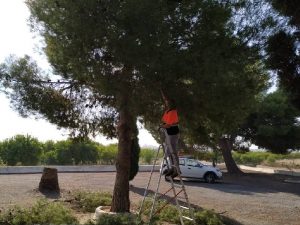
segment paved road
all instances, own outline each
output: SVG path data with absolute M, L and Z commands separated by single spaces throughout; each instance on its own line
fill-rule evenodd
M 185 182 L 188 194 L 192 204 L 208 209 L 213 209 L 218 213 L 233 218 L 242 224 L 247 225 L 300 225 L 300 184 L 285 183 L 286 176 L 258 174 L 249 173 L 244 176 L 229 176 L 225 174 L 222 182 L 214 184 L 207 184 L 203 182 L 195 182 L 189 181 Z M 32 204 L 40 194 L 36 191 L 41 175 L 42 174 L 27 174 L 25 175 L 0 175 L 0 208 L 17 204 L 24 205 Z M 112 191 L 114 183 L 115 173 L 59 173 L 59 180 L 60 186 L 63 191 L 63 195 L 69 191 L 81 189 L 97 191 Z M 133 204 L 138 202 L 142 197 L 149 176 L 149 172 L 140 173 L 131 183 L 131 190 L 130 197 Z M 162 180 L 161 193 L 169 188 L 169 184 Z M 154 178 L 159 177 L 156 172 Z M 154 190 L 154 184 L 151 189 Z

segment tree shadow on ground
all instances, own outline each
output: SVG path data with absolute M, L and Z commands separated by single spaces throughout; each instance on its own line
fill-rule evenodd
M 35 191 L 40 194 L 44 197 L 48 199 L 60 199 L 61 197 L 61 192 L 52 191 L 46 190 L 41 191 L 37 189 Z
M 239 222 L 231 218 L 221 215 L 227 212 L 224 212 L 220 213 L 215 213 L 217 214 L 222 218 L 226 225 L 244 225 Z M 164 200 L 170 203 L 171 204 L 176 205 L 174 198 L 167 195 L 163 195 L 160 193 L 158 193 L 158 195 L 157 199 L 160 200 Z M 141 196 L 144 196 L 145 192 L 145 188 L 135 187 L 137 186 L 131 185 L 130 186 L 130 191 L 137 194 Z M 205 210 L 203 208 L 198 205 L 190 203 L 190 206 L 196 210 L 197 211 Z M 181 200 L 182 199 L 186 200 L 184 199 L 186 198 L 178 196 L 178 201 L 179 205 L 185 205 L 185 201 Z M 148 190 L 146 194 L 147 194 L 147 197 L 150 197 L 155 195 L 155 192 L 152 190 Z M 169 192 L 167 192 L 171 194 L 173 193 Z M 178 189 L 177 192 L 178 194 Z
M 252 173 L 246 173 L 239 175 L 231 175 L 223 172 L 223 180 L 212 184 L 205 183 L 204 181 L 194 180 L 185 180 L 184 183 L 187 186 L 191 186 L 212 189 L 217 190 L 223 192 L 242 195 L 253 195 L 257 193 L 275 193 L 282 192 L 294 194 L 300 196 L 300 184 L 294 183 L 289 183 L 283 182 L 287 179 L 291 178 L 291 176 L 283 175 L 272 174 Z

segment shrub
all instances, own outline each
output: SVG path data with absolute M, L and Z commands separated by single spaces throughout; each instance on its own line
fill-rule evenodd
M 5 166 L 5 164 L 1 158 L 0 159 L 0 166 Z
M 214 152 L 204 151 L 197 151 L 199 152 L 195 152 L 195 158 L 196 158 L 200 160 L 208 161 L 212 161 L 214 159 L 215 155 L 215 153 Z
M 233 155 L 234 160 L 238 163 L 240 164 L 251 165 L 255 165 L 262 164 L 270 155 L 274 155 L 274 154 L 266 152 L 250 152 L 242 153 L 234 152 Z
M 166 203 L 166 201 L 164 200 L 160 200 L 156 202 L 156 207 L 155 205 L 156 210 L 162 209 L 160 212 L 153 216 L 152 221 L 150 221 L 154 224 L 157 222 L 163 222 L 161 221 L 168 222 L 178 224 L 180 224 L 180 220 L 176 206 L 170 204 L 165 206 Z M 146 200 L 144 204 L 143 211 L 143 215 L 147 217 L 150 215 L 150 211 L 152 207 L 152 201 L 148 200 Z M 163 208 L 164 205 L 165 207 Z
M 59 164 L 57 158 L 57 152 L 55 151 L 49 151 L 45 153 L 44 153 L 42 158 L 42 162 L 47 165 L 57 165 Z
M 276 160 L 280 158 L 281 157 L 274 154 L 271 154 L 267 157 L 266 162 L 270 164 L 276 163 L 275 162 Z
M 159 214 L 159 220 L 162 221 L 171 222 L 176 224 L 180 224 L 180 220 L 177 209 L 175 206 L 171 205 L 167 205 L 166 207 L 162 209 L 162 210 Z M 161 203 L 160 201 L 158 208 L 161 207 L 162 207 L 163 204 L 165 204 L 163 200 Z
M 0 224 L 11 225 L 37 224 L 44 225 L 50 225 L 48 224 L 55 225 L 68 224 L 72 225 L 79 224 L 76 218 L 72 215 L 70 210 L 64 207 L 61 203 L 53 202 L 49 202 L 45 200 L 40 200 L 32 207 L 28 209 L 16 207 L 5 212 L 0 215 Z
M 104 192 L 94 192 L 80 191 L 75 193 L 75 198 L 77 206 L 83 211 L 86 212 L 94 212 L 97 207 L 100 206 L 107 206 L 111 205 L 112 200 L 112 196 L 110 193 Z
M 287 159 L 300 159 L 300 152 L 296 152 L 289 154 L 284 157 Z
M 198 212 L 195 213 L 195 220 L 196 224 L 207 225 L 225 225 L 222 220 L 220 216 L 219 216 L 215 213 L 211 211 L 205 210 Z
M 151 149 L 149 149 L 143 148 L 141 151 L 141 158 L 143 162 L 147 164 L 151 164 L 152 163 L 154 158 L 155 158 L 156 153 L 157 152 Z
M 102 215 L 96 223 L 96 224 L 97 225 L 141 225 L 144 223 L 138 219 L 136 215 L 131 214 L 127 213 L 123 213 L 125 214 L 118 214 L 114 215 L 110 214 L 106 214 Z M 85 225 L 91 225 L 95 224 L 95 223 L 89 222 L 89 223 Z
M 99 157 L 100 163 L 104 164 L 108 164 L 111 165 L 115 164 L 116 160 L 117 150 L 118 152 L 117 144 L 110 144 L 112 145 L 104 146 L 100 146 L 98 149 L 99 153 Z

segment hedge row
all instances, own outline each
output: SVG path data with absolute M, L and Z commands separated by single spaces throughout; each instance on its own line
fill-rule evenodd
M 99 164 L 114 165 L 117 152 L 117 144 L 113 144 L 106 146 L 93 141 L 83 141 L 81 142 L 72 140 L 39 142 L 36 138 L 26 135 L 28 136 L 18 135 L 0 142 L 0 165 L 7 165 L 11 166 L 20 165 L 83 165 Z M 140 155 L 141 163 L 151 163 L 155 155 L 155 151 L 151 149 L 142 149 Z

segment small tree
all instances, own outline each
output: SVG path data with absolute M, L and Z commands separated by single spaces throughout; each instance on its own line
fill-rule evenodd
M 25 135 L 17 135 L 13 137 L 2 142 L 1 149 L 0 154 L 1 152 L 1 157 L 6 164 L 12 166 L 17 165 L 17 163 L 21 163 L 23 165 L 36 165 L 40 162 L 41 158 L 42 150 L 42 145 L 37 139 L 32 137 L 28 135 L 24 136 Z

